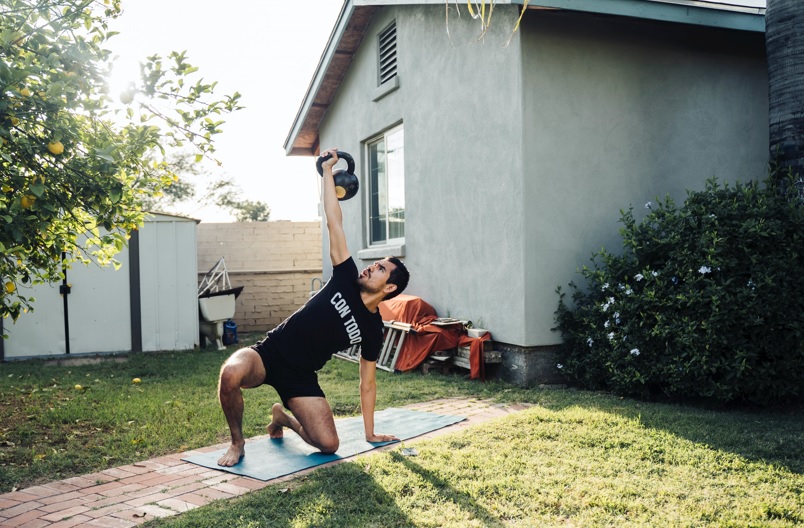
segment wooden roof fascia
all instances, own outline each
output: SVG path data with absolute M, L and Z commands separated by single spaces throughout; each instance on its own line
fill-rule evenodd
M 316 155 L 318 151 L 318 127 L 335 95 L 365 34 L 376 7 L 372 6 L 355 6 L 351 0 L 346 0 L 343 6 L 301 105 L 285 142 L 284 147 L 287 155 Z

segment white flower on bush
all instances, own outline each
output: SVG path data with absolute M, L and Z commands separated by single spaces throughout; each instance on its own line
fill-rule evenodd
M 563 365 L 559 363 L 559 364 L 556 365 L 557 369 L 563 369 Z
M 639 273 L 634 277 L 637 282 L 638 282 L 644 279 L 644 276 L 640 273 Z
M 613 304 L 615 300 L 613 297 L 609 297 L 608 299 L 607 297 L 607 302 L 601 306 L 602 311 L 605 312 L 609 309 L 609 307 Z
M 609 287 L 609 283 L 604 283 L 601 288 L 601 291 L 605 291 Z
M 651 201 L 649 201 L 645 204 L 645 208 L 650 210 L 653 204 Z
M 589 347 L 592 347 L 594 342 L 592 338 L 591 337 L 587 339 L 587 343 Z
M 615 333 L 613 332 L 611 332 L 607 334 L 608 339 L 611 341 L 614 339 Z
M 614 318 L 619 322 L 620 313 L 619 312 L 615 312 L 613 315 Z
M 698 272 L 705 275 L 705 274 L 710 273 L 711 273 L 711 268 L 707 266 L 703 265 L 699 268 Z
M 639 356 L 640 354 L 640 352 L 638 348 L 635 348 L 630 350 L 630 354 L 634 356 Z
M 652 271 L 651 273 L 653 277 L 656 277 L 660 274 L 656 271 Z
M 607 319 L 604 323 L 604 328 L 608 328 L 610 325 L 610 321 L 608 320 Z
M 626 288 L 625 294 L 627 295 L 631 295 L 633 292 L 633 290 L 629 288 L 627 290 Z

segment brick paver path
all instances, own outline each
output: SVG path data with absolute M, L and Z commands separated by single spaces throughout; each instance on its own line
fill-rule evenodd
M 56 528 L 79 526 L 121 528 L 135 526 L 153 518 L 170 516 L 199 507 L 217 499 L 235 497 L 272 484 L 297 477 L 317 468 L 309 469 L 266 482 L 206 468 L 180 460 L 189 455 L 226 448 L 228 444 L 220 444 L 202 449 L 180 453 L 23 489 L 0 495 L 0 527 L 29 528 Z M 467 417 L 463 422 L 405 441 L 409 443 L 464 428 L 510 413 L 524 409 L 527 405 L 504 405 L 482 400 L 470 400 L 456 398 L 439 400 L 407 406 L 411 409 Z M 379 449 L 393 449 L 396 443 Z

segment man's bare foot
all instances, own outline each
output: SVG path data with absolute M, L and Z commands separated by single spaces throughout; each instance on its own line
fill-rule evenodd
M 288 426 L 287 417 L 281 404 L 275 403 L 272 407 L 272 422 L 265 428 L 271 438 L 278 439 L 283 437 L 283 428 Z
M 231 445 L 227 451 L 217 462 L 219 466 L 230 467 L 236 465 L 244 455 L 244 446 L 239 446 Z

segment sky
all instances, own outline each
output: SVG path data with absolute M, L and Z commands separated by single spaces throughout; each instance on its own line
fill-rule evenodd
M 283 145 L 334 27 L 342 5 L 342 0 L 225 0 L 123 0 L 123 15 L 109 25 L 111 29 L 120 32 L 107 43 L 117 57 L 111 82 L 113 91 L 138 75 L 138 62 L 153 54 L 167 56 L 170 51 L 187 51 L 187 61 L 198 67 L 205 81 L 218 81 L 216 92 L 219 96 L 239 92 L 243 109 L 224 117 L 223 133 L 215 138 L 216 158 L 222 162 L 219 175 L 233 178 L 244 199 L 266 202 L 271 210 L 270 220 L 310 221 L 319 219 L 319 177 L 312 157 L 286 156 Z M 229 212 L 192 206 L 181 212 L 205 222 L 233 222 Z

